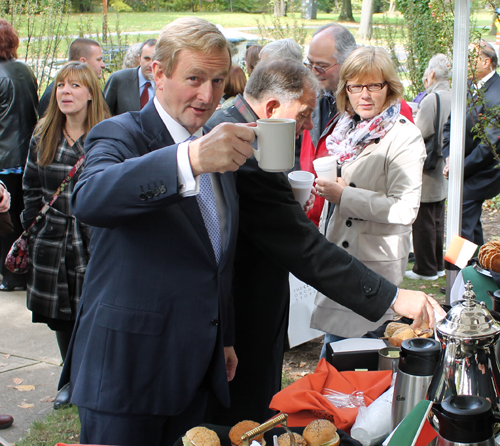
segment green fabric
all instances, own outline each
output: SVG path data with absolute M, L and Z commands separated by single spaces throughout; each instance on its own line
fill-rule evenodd
M 488 296 L 487 291 L 497 291 L 498 287 L 493 279 L 477 272 L 473 266 L 468 266 L 462 270 L 462 276 L 465 285 L 469 280 L 473 286 L 473 290 L 476 295 L 476 300 L 485 302 L 488 309 L 491 310 L 493 309 L 492 304 L 492 299 Z

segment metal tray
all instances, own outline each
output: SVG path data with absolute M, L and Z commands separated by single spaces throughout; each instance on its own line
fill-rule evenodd
M 477 272 L 483 275 L 491 278 L 492 276 L 489 270 L 485 269 L 484 269 L 476 262 L 473 267 Z

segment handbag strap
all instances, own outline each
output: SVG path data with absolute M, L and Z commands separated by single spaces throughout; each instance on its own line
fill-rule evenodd
M 76 173 L 80 168 L 83 164 L 85 160 L 85 155 L 82 155 L 75 164 L 70 172 L 65 178 L 61 184 L 53 195 L 49 203 L 45 203 L 32 224 L 30 226 L 24 233 L 24 234 L 28 235 L 28 233 L 34 226 L 37 223 L 41 220 L 65 189 L 68 184 L 69 184 Z
M 440 126 L 440 100 L 439 93 L 435 92 L 437 104 L 437 109 L 435 127 L 434 139 L 433 146 L 435 149 L 437 151 L 441 144 L 440 143 L 440 133 L 441 135 Z M 441 155 L 441 153 L 438 154 Z

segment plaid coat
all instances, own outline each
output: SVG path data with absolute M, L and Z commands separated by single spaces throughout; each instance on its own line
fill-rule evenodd
M 51 318 L 62 320 L 72 320 L 76 318 L 77 307 L 81 294 L 84 276 L 89 258 L 88 246 L 90 237 L 88 226 L 77 221 L 70 208 L 70 199 L 80 172 L 77 172 L 73 178 L 45 216 L 30 232 L 29 251 L 30 249 L 27 290 L 27 306 L 33 312 Z M 39 140 L 32 138 L 23 179 L 23 191 L 25 208 L 21 217 L 25 230 L 33 222 L 44 204 L 50 202 L 52 196 L 83 153 L 83 142 L 82 137 L 71 147 L 62 135 L 53 162 L 48 166 L 42 167 L 37 164 L 36 146 Z

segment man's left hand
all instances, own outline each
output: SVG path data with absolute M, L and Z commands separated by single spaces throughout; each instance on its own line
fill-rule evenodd
M 238 362 L 238 360 L 235 351 L 233 347 L 224 347 L 224 351 L 226 367 L 228 382 L 232 381 L 235 375 L 236 369 Z

